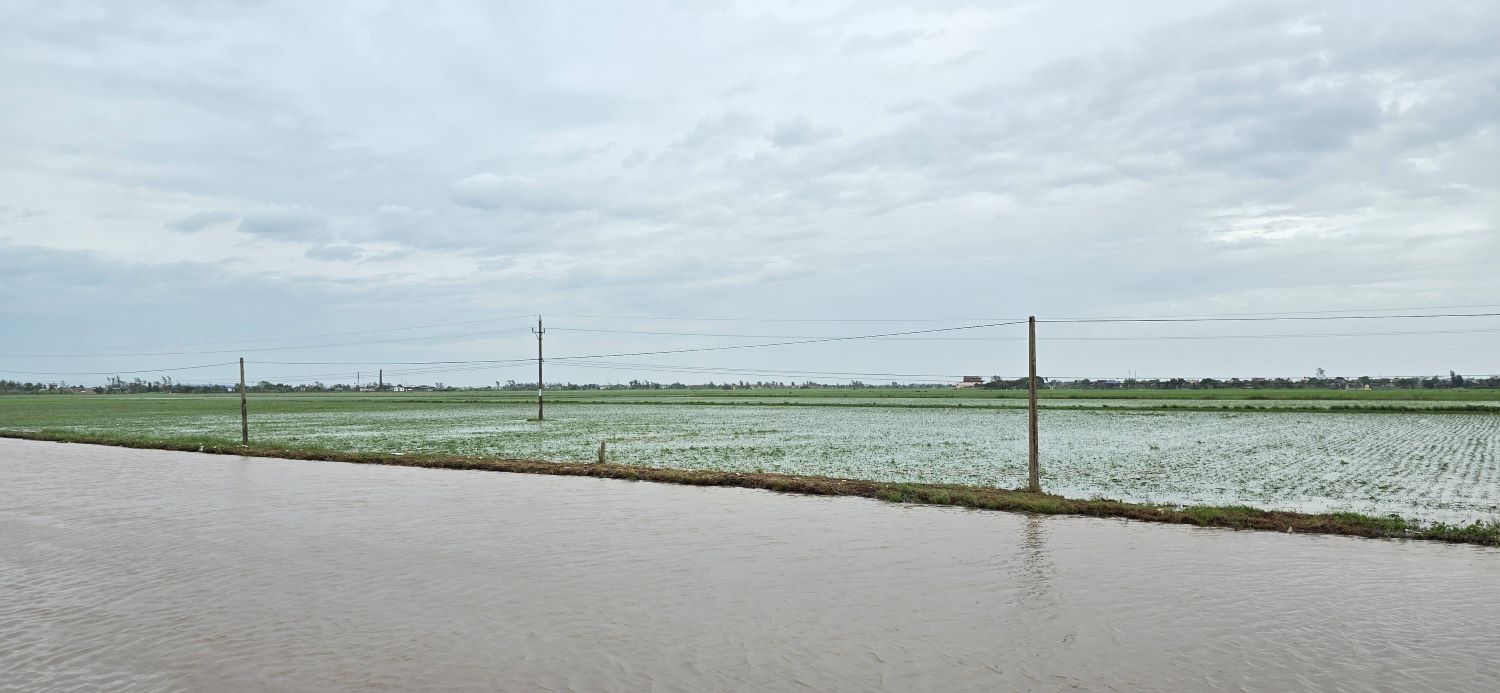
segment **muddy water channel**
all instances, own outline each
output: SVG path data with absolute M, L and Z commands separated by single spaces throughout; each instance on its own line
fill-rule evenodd
M 618 481 L 253 459 L 0 440 L 0 690 L 341 690 L 371 688 L 446 690 L 1015 690 L 1019 689 L 1294 690 L 1500 690 L 1500 551 L 1466 546 L 1222 531 L 1064 517 L 1041 517 Z

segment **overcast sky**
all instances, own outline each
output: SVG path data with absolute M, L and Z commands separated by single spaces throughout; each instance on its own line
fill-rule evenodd
M 250 359 L 252 376 L 338 376 L 403 361 L 527 358 L 535 349 L 524 314 L 549 314 L 548 353 L 564 356 L 679 349 L 959 326 L 1019 317 L 1254 313 L 1500 305 L 1500 2 L 924 2 L 342 3 L 324 2 L 2 2 L 0 9 L 0 362 L 0 377 L 97 383 L 103 376 L 16 373 L 122 372 Z M 1042 326 L 1041 372 L 1061 377 L 1246 375 L 1500 373 L 1500 318 Z M 1000 327 L 899 339 L 602 359 L 592 367 L 555 365 L 557 380 L 740 379 L 599 363 L 645 363 L 748 370 L 1010 375 L 1025 371 L 1024 328 Z M 1435 332 L 1444 334 L 1156 341 L 1056 340 L 1062 338 Z M 403 378 L 478 383 L 535 377 L 525 365 Z M 231 368 L 173 372 L 181 380 L 229 380 Z M 306 367 L 267 361 L 351 362 Z M 830 318 L 929 322 L 820 322 Z

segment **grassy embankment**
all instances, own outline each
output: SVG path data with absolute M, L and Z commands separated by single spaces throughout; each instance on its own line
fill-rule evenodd
M 418 454 L 365 453 L 313 448 L 293 448 L 256 444 L 243 447 L 212 438 L 144 438 L 123 434 L 94 434 L 65 431 L 0 431 L 0 437 L 233 455 L 417 467 L 609 478 L 700 486 L 728 486 L 813 495 L 863 497 L 898 503 L 916 503 L 990 510 L 1119 518 L 1230 529 L 1332 534 L 1379 538 L 1419 539 L 1500 546 L 1500 522 L 1453 525 L 1439 523 L 1424 525 L 1393 516 L 1377 517 L 1352 513 L 1312 514 L 1262 510 L 1245 506 L 1171 506 L 1131 503 L 1105 499 L 1072 499 L 1052 495 L 966 485 L 897 483 L 766 473 L 671 469 L 630 465 Z

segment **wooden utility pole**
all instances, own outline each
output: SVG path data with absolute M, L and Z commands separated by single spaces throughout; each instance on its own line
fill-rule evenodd
M 537 367 L 538 371 L 537 386 L 537 401 L 538 421 L 542 421 L 544 417 L 543 390 L 544 390 L 543 369 L 543 336 L 545 331 L 543 328 L 542 316 L 538 315 L 538 322 L 537 327 L 532 330 L 537 338 Z
M 1029 403 L 1028 418 L 1029 440 L 1028 471 L 1028 492 L 1040 492 L 1039 456 L 1036 354 L 1036 320 L 1034 316 L 1030 316 L 1028 321 L 1029 331 L 1028 341 L 1029 349 L 1028 394 Z
M 245 360 L 241 356 L 239 360 L 240 378 L 239 389 L 241 409 L 242 439 L 242 445 L 248 445 L 248 413 L 246 391 L 245 366 Z

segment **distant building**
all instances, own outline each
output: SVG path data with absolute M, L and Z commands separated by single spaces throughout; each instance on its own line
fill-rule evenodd
M 954 387 L 960 389 L 974 388 L 982 386 L 985 382 L 983 376 L 963 376 L 961 382 L 957 383 Z

